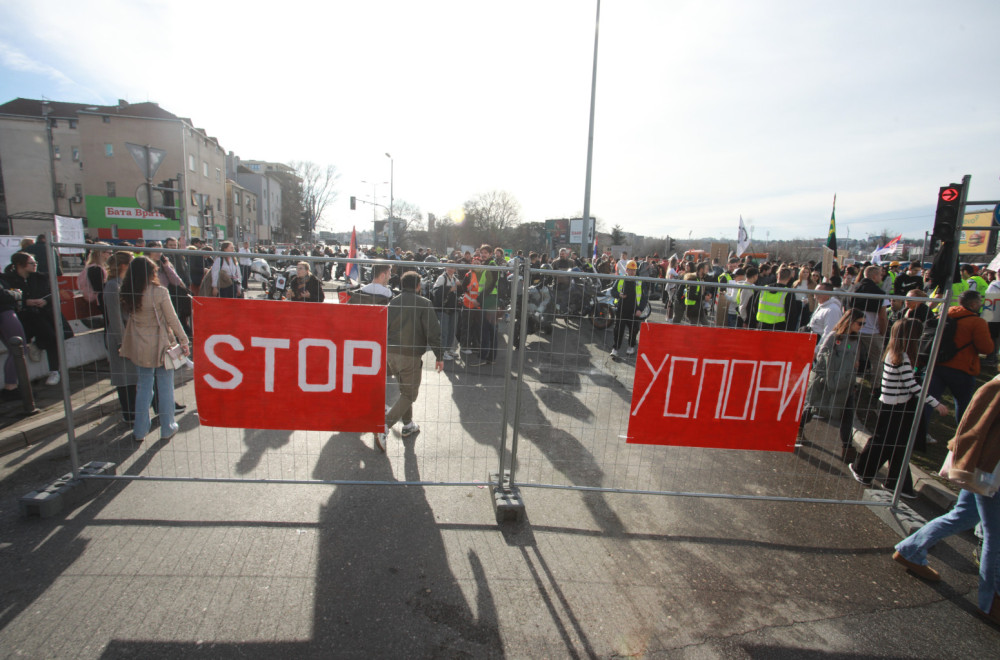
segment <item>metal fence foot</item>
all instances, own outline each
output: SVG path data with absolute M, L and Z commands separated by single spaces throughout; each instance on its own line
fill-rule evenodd
M 490 474 L 489 478 L 491 497 L 497 523 L 502 524 L 506 522 L 520 522 L 524 520 L 525 514 L 525 506 L 520 494 L 520 490 L 515 486 L 511 486 L 509 478 L 509 471 L 505 471 L 502 486 L 497 486 L 500 481 L 499 474 L 494 472 Z
M 21 516 L 26 517 L 50 518 L 64 510 L 73 508 L 105 487 L 109 482 L 105 480 L 73 479 L 72 473 L 68 473 L 40 489 L 22 496 L 19 501 Z M 91 461 L 80 468 L 80 477 L 95 475 L 113 475 L 117 473 L 117 465 L 114 463 Z

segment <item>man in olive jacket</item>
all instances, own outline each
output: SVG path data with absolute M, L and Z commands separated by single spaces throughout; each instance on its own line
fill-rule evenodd
M 444 366 L 440 326 L 432 302 L 416 293 L 420 290 L 420 275 L 411 271 L 404 274 L 400 280 L 401 293 L 388 303 L 387 346 L 387 361 L 390 372 L 396 376 L 401 395 L 385 416 L 386 433 L 376 433 L 375 442 L 380 451 L 385 451 L 387 434 L 397 420 L 404 423 L 401 433 L 405 439 L 419 432 L 419 426 L 412 421 L 412 406 L 417 398 L 422 374 L 422 357 L 429 346 L 434 353 L 437 371 L 442 371 Z

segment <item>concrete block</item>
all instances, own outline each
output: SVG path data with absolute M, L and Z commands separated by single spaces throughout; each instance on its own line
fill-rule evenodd
M 509 472 L 505 472 L 502 486 L 498 486 L 499 478 L 498 473 L 492 473 L 489 478 L 491 497 L 496 520 L 499 525 L 508 522 L 522 522 L 525 517 L 525 506 L 518 488 L 510 485 Z
M 26 517 L 48 518 L 58 514 L 64 510 L 73 508 L 94 495 L 107 485 L 106 480 L 87 479 L 88 476 L 116 474 L 116 463 L 91 461 L 80 468 L 80 479 L 73 479 L 72 473 L 66 474 L 40 489 L 21 497 L 19 501 L 21 516 Z

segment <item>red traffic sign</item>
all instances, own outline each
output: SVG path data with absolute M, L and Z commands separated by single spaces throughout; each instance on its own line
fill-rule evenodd
M 954 188 L 946 188 L 941 191 L 941 199 L 946 202 L 950 202 L 954 201 L 958 198 L 959 192 Z

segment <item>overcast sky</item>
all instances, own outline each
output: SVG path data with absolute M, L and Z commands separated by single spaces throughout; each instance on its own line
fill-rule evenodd
M 371 183 L 390 180 L 389 151 L 395 162 L 394 195 L 441 216 L 478 193 L 506 189 L 521 203 L 525 221 L 581 215 L 583 208 L 596 5 L 594 0 L 474 1 L 232 2 L 135 0 L 0 0 L 0 103 L 18 97 L 104 104 L 151 101 L 205 129 L 243 159 L 333 163 L 341 171 L 340 198 L 323 223 L 338 231 L 369 226 L 370 212 L 348 210 L 348 196 L 372 197 Z M 1000 3 L 995 0 L 866 2 L 604 0 L 601 11 L 591 212 L 610 226 L 653 236 L 717 236 L 734 240 L 740 214 L 759 238 L 825 237 L 835 192 L 839 235 L 857 237 L 886 230 L 916 238 L 931 228 L 937 187 L 972 174 L 971 199 L 1000 199 Z M 379 201 L 387 204 L 388 186 L 378 186 Z

